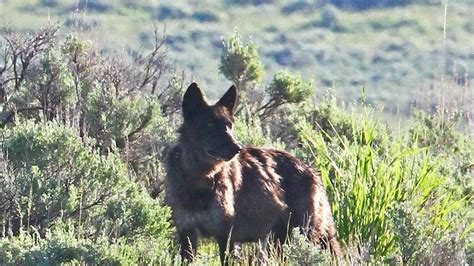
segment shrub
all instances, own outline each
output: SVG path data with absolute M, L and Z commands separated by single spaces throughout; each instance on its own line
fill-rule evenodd
M 473 143 L 466 138 L 467 137 L 456 129 L 462 117 L 462 112 L 449 113 L 443 114 L 431 114 L 418 110 L 414 110 L 414 117 L 417 122 L 412 124 L 410 129 L 410 133 L 412 136 L 412 140 L 422 147 L 428 147 L 434 151 L 432 152 L 442 152 L 459 154 L 470 150 L 469 147 Z
M 267 102 L 259 107 L 259 111 L 261 111 L 261 117 L 264 118 L 270 115 L 277 108 L 285 104 L 295 104 L 300 103 L 308 99 L 314 92 L 314 88 L 312 82 L 303 80 L 300 75 L 296 74 L 292 74 L 286 71 L 278 71 L 274 76 L 272 81 L 266 89 L 265 92 L 268 98 Z
M 8 217 L 8 223 L 3 222 L 4 231 L 12 231 L 15 235 L 24 226 L 33 226 L 41 232 L 52 224 L 56 218 L 61 217 L 86 216 L 90 209 L 102 205 L 111 196 L 119 180 L 124 177 L 126 169 L 119 157 L 112 153 L 104 157 L 84 146 L 73 130 L 67 127 L 52 122 L 45 124 L 38 124 L 26 123 L 15 127 L 5 133 L 4 147 L 2 153 L 8 167 L 6 172 L 0 179 L 2 189 L 0 190 L 1 198 L 8 199 L 1 202 L 0 210 L 3 217 Z
M 94 12 L 103 13 L 111 10 L 113 6 L 109 1 L 99 0 L 90 1 L 84 0 L 78 0 L 74 8 L 83 11 L 90 11 Z
M 310 242 L 305 235 L 302 234 L 300 228 L 294 228 L 290 234 L 289 240 L 283 246 L 283 253 L 284 261 L 290 265 L 329 265 L 331 260 L 328 252 L 322 252 L 320 248 L 313 243 Z
M 174 250 L 171 233 L 170 208 L 162 206 L 161 199 L 152 199 L 148 193 L 133 176 L 127 173 L 127 169 L 118 156 L 111 152 L 104 156 L 85 145 L 72 129 L 54 122 L 43 124 L 20 124 L 6 131 L 2 155 L 5 160 L 6 169 L 1 171 L 0 180 L 0 198 L 9 200 L 0 200 L 0 214 L 4 219 L 2 223 L 2 232 L 7 232 L 11 236 L 0 240 L 0 264 L 55 264 L 67 262 L 85 264 L 146 264 L 170 260 Z
M 177 7 L 170 6 L 164 5 L 158 6 L 156 18 L 159 20 L 179 19 L 181 19 L 187 17 L 188 15 L 185 11 Z
M 338 18 L 338 11 L 335 7 L 330 5 L 325 5 L 321 10 L 321 20 L 320 25 L 323 27 L 330 28 L 334 28 L 338 26 L 339 25 Z
M 97 139 L 99 146 L 106 150 L 116 146 L 120 149 L 124 148 L 127 141 L 133 141 L 136 129 L 153 122 L 154 119 L 159 117 L 159 106 L 157 101 L 151 97 L 143 96 L 144 97 L 117 98 L 113 95 L 113 91 L 105 89 L 98 89 L 91 92 L 87 98 L 85 116 L 90 121 L 89 126 L 89 134 Z
M 176 75 L 170 75 L 165 54 L 162 47 L 164 42 L 155 30 L 150 54 L 135 54 L 128 60 L 119 53 L 102 54 L 99 58 L 99 51 L 93 48 L 92 44 L 73 35 L 69 35 L 62 41 L 56 40 L 56 27 L 48 27 L 31 34 L 14 34 L 7 30 L 2 30 L 1 35 L 10 48 L 3 50 L 6 60 L 0 86 L 0 96 L 3 103 L 0 113 L 0 127 L 12 127 L 27 120 L 33 120 L 38 123 L 46 123 L 50 121 L 60 121 L 81 137 L 83 142 L 98 150 L 103 155 L 112 152 L 131 168 L 150 190 L 155 190 L 155 186 L 150 185 L 154 179 L 158 185 L 163 175 L 161 164 L 167 144 L 174 133 L 173 123 L 169 123 L 179 113 L 183 79 Z
M 452 190 L 456 190 L 461 195 L 471 197 L 474 191 L 474 185 L 469 174 L 472 170 L 474 166 L 474 141 L 457 129 L 459 125 L 462 114 L 461 112 L 441 114 L 430 114 L 420 111 L 414 111 L 415 122 L 410 126 L 409 133 L 409 143 L 429 149 L 432 154 L 442 158 L 445 162 L 439 166 L 443 173 L 451 177 L 453 183 Z
M 151 238 L 158 240 L 158 244 L 162 245 L 162 248 L 167 248 L 171 231 L 170 216 L 171 218 L 171 210 L 167 207 L 161 206 L 161 198 L 156 199 L 152 199 L 147 192 L 140 188 L 136 182 L 123 181 L 121 184 L 121 193 L 117 193 L 111 197 L 106 203 L 104 209 L 101 209 L 97 218 L 102 220 L 97 222 L 98 227 L 102 230 L 110 233 L 110 237 L 116 240 L 127 238 L 131 240 L 135 238 Z
M 194 12 L 191 17 L 196 20 L 200 22 L 218 22 L 219 20 L 219 16 L 209 11 L 196 11 L 198 12 Z
M 256 45 L 252 43 L 245 43 L 243 42 L 239 33 L 236 32 L 226 40 L 223 41 L 224 50 L 220 60 L 219 68 L 219 72 L 225 76 L 229 80 L 233 82 L 239 89 L 239 102 L 246 102 L 247 100 L 245 94 L 249 84 L 260 82 L 263 76 L 263 66 L 259 59 L 259 57 Z
M 254 146 L 279 148 L 282 149 L 284 148 L 284 144 L 280 142 L 273 140 L 272 139 L 268 128 L 265 128 L 265 124 L 257 117 L 253 116 L 249 113 L 246 113 L 236 118 L 234 126 L 236 137 L 239 141 L 245 145 Z
M 257 6 L 265 4 L 271 4 L 275 2 L 275 0 L 226 0 L 229 4 L 242 5 L 252 5 Z
M 315 5 L 312 4 L 306 1 L 297 1 L 297 2 L 286 4 L 286 5 L 282 7 L 281 12 L 284 14 L 290 14 L 298 12 L 303 12 L 308 13 L 314 11 Z
M 48 231 L 43 239 L 39 234 L 29 234 L 23 231 L 18 237 L 6 238 L 0 240 L 0 263 L 3 265 L 10 265 L 27 264 L 25 265 L 45 264 L 78 263 L 80 262 L 89 264 L 102 261 L 100 248 L 90 240 L 86 239 L 78 239 L 77 234 L 72 225 L 62 225 Z
M 341 106 L 343 107 L 338 106 L 336 99 L 333 95 L 328 94 L 319 102 L 315 108 L 307 108 L 298 113 L 300 116 L 304 116 L 313 127 L 316 130 L 322 132 L 325 141 L 330 142 L 335 139 L 344 139 L 348 141 L 355 140 L 354 136 L 362 132 L 367 125 L 363 123 L 356 123 L 353 121 L 363 121 L 368 122 L 367 116 L 373 116 L 374 112 L 362 106 L 357 106 L 353 105 L 349 107 Z M 385 125 L 376 121 L 369 123 L 369 126 L 374 128 L 371 135 L 373 139 L 369 141 L 366 134 L 362 134 L 362 139 L 358 140 L 365 144 L 371 142 L 371 145 L 382 149 L 388 145 L 388 138 L 390 133 Z
M 73 29 L 85 31 L 93 30 L 101 25 L 101 21 L 97 19 L 92 18 L 77 14 L 78 13 L 73 13 L 68 16 L 64 23 L 65 26 L 70 28 Z
M 400 203 L 393 207 L 389 214 L 389 218 L 393 224 L 393 228 L 398 246 L 400 259 L 398 260 L 404 264 L 413 264 L 422 263 L 424 258 L 430 255 L 430 252 L 442 237 L 438 232 L 427 232 L 426 228 L 431 228 L 428 217 L 419 213 L 408 204 L 404 203 Z
M 40 0 L 38 4 L 43 6 L 53 8 L 51 7 L 56 7 L 58 6 L 58 2 L 54 0 Z
M 321 8 L 320 13 L 320 19 L 318 20 L 314 20 L 307 24 L 306 27 L 319 27 L 326 28 L 333 31 L 338 32 L 344 31 L 345 29 L 339 21 L 340 13 L 338 9 L 331 5 L 326 5 Z
M 294 66 L 294 51 L 289 48 L 286 47 L 280 50 L 270 52 L 269 54 L 275 61 L 277 63 L 282 66 Z
M 299 103 L 303 101 L 308 99 L 314 92 L 314 88 L 311 82 L 303 80 L 299 74 L 292 74 L 288 72 L 284 71 L 280 71 L 275 74 L 271 83 L 267 88 L 266 92 L 270 97 L 272 99 L 279 102 L 290 103 Z
M 383 1 L 377 0 L 331 0 L 330 2 L 336 6 L 343 8 L 354 9 L 359 9 L 361 10 L 373 8 L 380 8 L 404 5 L 410 4 L 411 3 L 415 1 L 411 0 L 381 0 Z
M 19 236 L 0 239 L 0 264 L 5 265 L 55 265 L 67 263 L 72 264 L 85 264 L 126 265 L 137 264 L 172 263 L 175 259 L 177 250 L 173 247 L 164 245 L 170 243 L 170 239 L 162 238 L 148 238 L 136 237 L 128 239 L 121 239 L 112 244 L 105 235 L 95 239 L 88 237 L 75 228 L 72 223 L 64 222 L 60 222 L 48 230 L 44 236 L 34 233 L 22 232 Z

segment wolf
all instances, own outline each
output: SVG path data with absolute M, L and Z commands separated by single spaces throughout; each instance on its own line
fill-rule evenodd
M 185 92 L 182 103 L 183 123 L 179 130 L 179 137 L 176 145 L 170 150 L 167 161 L 167 173 L 165 181 L 165 202 L 171 206 L 173 222 L 178 232 L 182 258 L 192 261 L 196 255 L 198 236 L 213 237 L 218 243 L 221 262 L 225 265 L 227 249 L 232 252 L 238 243 L 264 241 L 272 233 L 276 242 L 283 244 L 291 227 L 305 227 L 304 231 L 309 239 L 323 248 L 329 248 L 332 254 L 337 257 L 341 255 L 340 246 L 336 238 L 336 230 L 331 210 L 321 178 L 316 171 L 287 152 L 277 150 L 242 146 L 233 135 L 233 112 L 237 96 L 236 86 L 231 86 L 225 94 L 212 106 L 207 103 L 197 83 L 192 83 Z

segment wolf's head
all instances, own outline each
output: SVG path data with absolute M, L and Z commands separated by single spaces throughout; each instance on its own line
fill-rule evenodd
M 184 123 L 181 129 L 181 140 L 196 154 L 203 157 L 198 159 L 209 161 L 217 160 L 226 161 L 230 160 L 241 151 L 242 147 L 236 140 L 233 135 L 232 129 L 233 125 L 233 110 L 235 105 L 237 94 L 235 86 L 231 86 L 229 89 L 216 104 L 210 105 L 206 102 L 200 89 L 196 83 L 192 83 L 188 88 L 184 95 L 182 106 L 183 111 Z

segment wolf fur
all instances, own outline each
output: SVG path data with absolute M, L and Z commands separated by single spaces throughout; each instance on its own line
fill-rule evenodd
M 173 221 L 177 229 L 181 246 L 181 254 L 184 259 L 192 260 L 196 254 L 198 234 L 215 238 L 219 246 L 221 261 L 225 262 L 225 254 L 227 247 L 232 251 L 237 243 L 253 242 L 265 239 L 271 233 L 279 244 L 284 242 L 289 229 L 297 226 L 306 228 L 305 232 L 309 239 L 325 248 L 329 247 L 332 254 L 339 257 L 341 251 L 336 236 L 336 230 L 331 210 L 321 178 L 316 171 L 289 153 L 276 150 L 241 146 L 232 134 L 233 111 L 237 95 L 236 89 L 233 85 L 215 105 L 208 105 L 196 83 L 192 83 L 188 88 L 183 99 L 183 112 L 184 122 L 179 131 L 180 135 L 178 143 L 170 152 L 167 163 L 166 192 L 166 202 L 171 206 L 173 213 Z

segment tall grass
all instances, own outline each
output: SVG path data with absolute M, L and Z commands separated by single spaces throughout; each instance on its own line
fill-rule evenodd
M 331 131 L 337 133 L 331 136 L 323 129 L 316 130 L 309 123 L 298 124 L 299 134 L 304 147 L 312 156 L 316 167 L 320 170 L 324 182 L 332 198 L 332 207 L 340 241 L 348 248 L 348 260 L 353 261 L 381 261 L 399 254 L 402 260 L 414 260 L 419 258 L 403 256 L 401 244 L 405 241 L 414 241 L 418 239 L 402 239 L 403 235 L 398 229 L 407 227 L 396 223 L 412 221 L 410 219 L 401 221 L 394 212 L 402 205 L 407 205 L 412 214 L 420 215 L 427 224 L 415 238 L 430 236 L 431 241 L 441 240 L 443 234 L 452 231 L 451 216 L 467 206 L 466 198 L 450 192 L 445 188 L 451 178 L 441 173 L 440 167 L 444 162 L 427 148 L 419 147 L 416 140 L 406 138 L 416 138 L 416 136 L 392 136 L 366 113 L 362 115 L 352 112 L 352 134 L 348 136 L 340 135 L 336 129 Z

